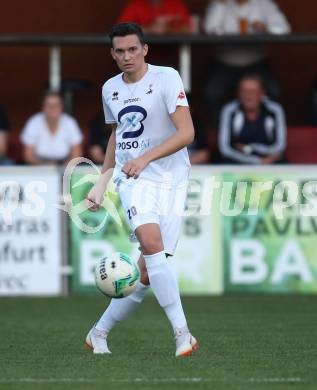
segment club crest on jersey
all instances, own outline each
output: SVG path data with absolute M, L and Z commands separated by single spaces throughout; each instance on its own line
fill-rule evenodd
M 185 93 L 182 91 L 181 90 L 178 96 L 178 99 L 185 99 Z
M 115 91 L 114 93 L 113 91 L 112 97 L 112 101 L 118 100 L 118 98 L 119 92 Z

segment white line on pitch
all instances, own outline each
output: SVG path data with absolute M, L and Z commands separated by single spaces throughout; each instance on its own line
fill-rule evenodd
M 112 379 L 112 382 L 136 383 L 145 382 L 149 383 L 154 382 L 160 383 L 171 382 L 242 382 L 263 383 L 294 383 L 303 382 L 303 378 L 298 377 L 280 378 L 258 378 L 240 379 L 234 380 L 236 379 L 216 379 L 196 377 L 192 377 L 188 378 L 144 378 L 122 379 Z
M 299 377 L 277 378 L 260 378 L 238 379 L 216 379 L 197 377 L 173 378 L 140 378 L 124 379 L 126 378 L 118 379 L 112 379 L 111 382 L 132 383 L 140 383 L 144 382 L 149 383 L 166 383 L 171 382 L 188 383 L 211 382 L 222 382 L 265 383 L 295 383 L 304 382 L 304 379 Z M 91 383 L 104 382 L 100 379 L 78 378 L 8 378 L 0 378 L 0 384 L 7 383 Z
M 252 382 L 265 382 L 278 383 L 289 382 L 287 383 L 294 382 L 303 382 L 303 379 L 299 377 L 292 377 L 288 378 L 251 378 L 247 381 Z
M 93 379 L 83 378 L 15 378 L 1 379 L 0 377 L 0 383 L 61 383 L 70 382 L 79 383 L 92 383 L 97 382 L 97 381 Z

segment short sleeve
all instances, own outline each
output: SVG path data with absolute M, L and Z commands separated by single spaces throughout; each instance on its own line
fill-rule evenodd
M 34 119 L 29 119 L 26 123 L 26 124 L 22 131 L 21 137 L 20 137 L 22 144 L 29 146 L 35 146 L 37 143 L 38 126 L 36 126 Z
M 77 145 L 81 143 L 83 139 L 83 136 L 81 131 L 77 122 L 74 118 L 69 118 L 70 122 L 69 130 L 70 140 L 70 145 L 73 146 Z
M 271 0 L 264 3 L 265 9 L 264 13 L 266 14 L 266 20 L 267 24 L 268 32 L 274 34 L 289 34 L 291 31 L 291 27 L 287 20 L 286 16 L 284 15 L 280 9 L 277 4 L 276 4 Z
M 103 112 L 104 110 L 105 123 L 109 124 L 116 123 L 116 121 L 107 103 L 104 94 L 104 90 L 102 94 Z
M 172 69 L 172 70 L 166 73 L 165 76 L 164 88 L 163 92 L 164 96 L 164 100 L 168 110 L 169 114 L 175 113 L 177 106 L 188 106 L 188 101 L 184 89 L 183 83 L 179 74 L 176 70 Z

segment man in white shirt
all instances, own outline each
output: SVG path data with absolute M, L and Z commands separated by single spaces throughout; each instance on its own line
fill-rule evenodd
M 44 97 L 42 107 L 42 112 L 33 115 L 27 122 L 21 134 L 21 140 L 24 147 L 24 159 L 27 164 L 36 165 L 52 165 L 66 163 L 67 161 L 82 155 L 82 141 L 83 137 L 77 122 L 73 117 L 63 112 L 63 103 L 60 95 L 55 92 L 47 92 Z
M 262 34 L 266 33 L 273 34 L 288 34 L 291 30 L 290 26 L 286 18 L 275 3 L 271 0 L 213 0 L 208 7 L 204 23 L 204 29 L 207 34 Z M 278 98 L 279 92 L 279 87 L 272 77 L 266 62 L 266 55 L 262 48 L 258 46 L 225 46 L 216 53 L 216 60 L 212 65 L 209 78 L 206 89 L 206 96 L 212 117 L 213 125 L 217 126 L 219 113 L 222 99 L 228 91 L 236 87 L 238 80 L 246 73 L 258 73 L 264 81 L 268 95 L 274 99 Z
M 173 255 L 175 250 L 181 227 L 181 216 L 185 205 L 187 182 L 190 164 L 186 147 L 194 140 L 194 130 L 182 81 L 177 71 L 172 68 L 155 66 L 145 63 L 145 57 L 148 51 L 141 28 L 135 23 L 122 23 L 113 27 L 110 37 L 112 45 L 111 54 L 122 73 L 110 79 L 103 85 L 102 96 L 106 123 L 113 125 L 113 131 L 109 140 L 100 178 L 87 196 L 88 207 L 94 212 L 100 206 L 110 175 L 108 171 L 114 167 L 113 180 L 117 186 L 121 201 L 132 229 L 140 244 L 142 254 L 139 260 L 142 281 L 130 296 L 120 299 L 113 299 L 104 314 L 87 335 L 86 344 L 95 353 L 110 353 L 107 344 L 107 337 L 110 331 L 117 322 L 125 319 L 134 311 L 144 298 L 150 283 L 155 296 L 166 314 L 172 326 L 176 340 L 176 356 L 188 356 L 198 347 L 196 339 L 190 334 L 182 306 L 176 279 L 167 260 L 167 255 Z

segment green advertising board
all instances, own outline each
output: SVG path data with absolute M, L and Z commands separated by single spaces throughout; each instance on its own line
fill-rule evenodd
M 107 193 L 103 206 L 98 212 L 93 213 L 89 211 L 78 212 L 78 207 L 83 201 L 97 175 L 93 180 L 90 173 L 86 171 L 78 171 L 72 175 L 71 184 L 72 211 L 70 221 L 70 255 L 73 268 L 72 291 L 77 292 L 93 292 L 97 291 L 94 285 L 93 269 L 96 262 L 101 258 L 114 251 L 126 252 L 136 262 L 139 256 L 138 244 L 129 240 L 130 229 L 121 206 L 119 197 L 112 185 Z M 210 168 L 198 167 L 192 170 L 187 202 L 187 207 L 181 235 L 176 253 L 170 261 L 178 277 L 181 292 L 189 294 L 217 294 L 222 292 L 222 273 L 220 257 L 220 244 L 218 224 L 217 219 L 219 215 L 218 211 L 212 207 L 211 198 L 209 202 L 209 213 L 205 215 L 200 215 L 200 207 L 202 192 L 206 178 L 211 176 Z
M 181 235 L 175 256 L 171 259 L 171 263 L 178 277 L 181 292 L 189 294 L 218 294 L 224 292 L 244 292 L 317 293 L 317 176 L 301 169 L 284 169 L 278 173 L 275 168 L 251 169 L 242 167 L 228 170 L 224 167 L 218 168 L 206 166 L 198 167 L 192 167 L 186 210 Z M 72 287 L 74 292 L 83 292 L 96 291 L 94 286 L 93 269 L 97 260 L 113 251 L 121 251 L 127 253 L 136 262 L 139 256 L 138 244 L 129 240 L 130 228 L 127 222 L 117 194 L 112 185 L 108 191 L 102 208 L 96 214 L 85 210 L 78 215 L 78 204 L 83 201 L 91 185 L 91 180 L 84 179 L 87 172 L 78 171 L 72 176 L 71 195 L 74 212 L 70 224 L 70 256 L 74 271 Z
M 222 263 L 220 231 L 219 227 L 220 221 L 219 209 L 217 207 L 218 200 L 209 196 L 210 181 L 212 174 L 210 167 L 193 167 L 191 173 L 187 198 L 185 215 L 183 219 L 183 226 L 177 249 L 172 264 L 178 276 L 180 288 L 181 292 L 191 294 L 219 294 L 223 292 Z
M 317 226 L 316 209 L 317 177 L 308 175 L 304 173 L 255 173 L 223 173 L 223 186 L 226 182 L 229 190 L 232 184 L 231 208 L 229 212 L 220 205 L 223 227 L 224 267 L 225 291 L 232 292 L 242 291 L 249 292 L 308 293 L 317 292 Z

